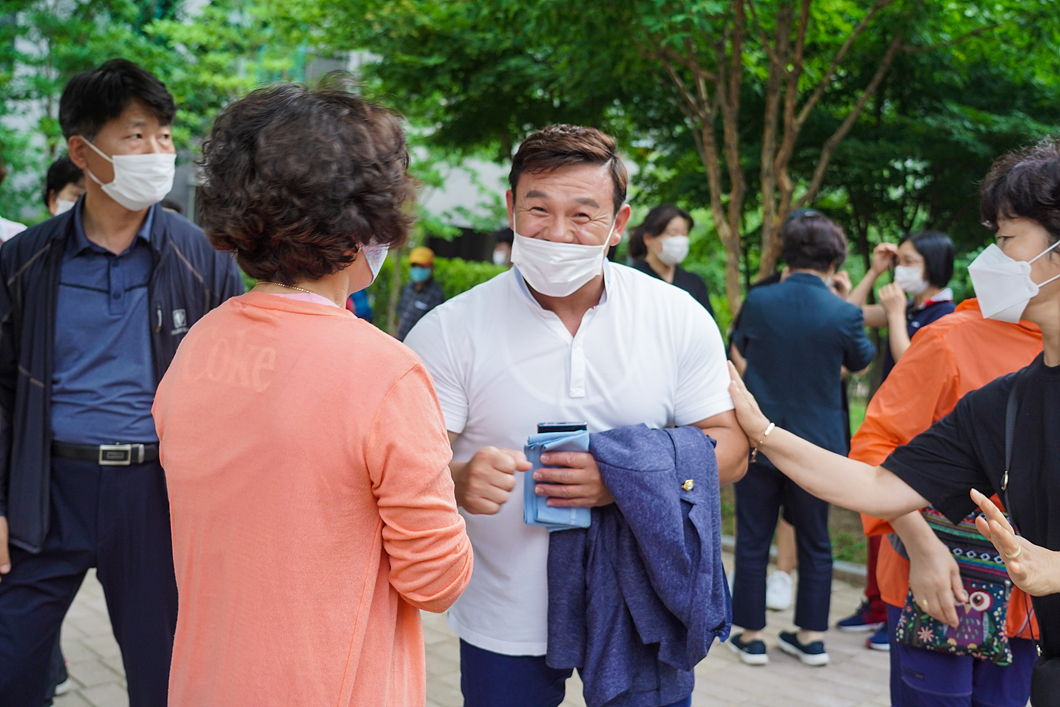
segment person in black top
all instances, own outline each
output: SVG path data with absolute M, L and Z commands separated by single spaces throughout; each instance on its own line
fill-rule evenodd
M 979 506 L 986 515 L 976 521 L 979 528 L 1004 558 L 1011 581 L 1031 596 L 1040 631 L 1039 644 L 1041 656 L 1032 676 L 1032 706 L 1060 705 L 1060 418 L 1060 143 L 1054 139 L 996 162 L 982 188 L 981 209 L 985 222 L 996 230 L 996 241 L 968 267 L 984 316 L 1010 322 L 1022 319 L 1037 324 L 1042 329 L 1044 352 L 1030 365 L 966 395 L 951 413 L 874 468 L 826 451 L 775 426 L 764 415 L 733 369 L 732 391 L 739 422 L 755 448 L 804 489 L 831 502 L 881 518 L 893 518 L 932 504 L 955 524 Z M 995 492 L 1003 498 L 1019 535 L 987 497 Z M 920 605 L 928 599 L 914 597 Z
M 862 307 L 866 326 L 889 329 L 888 346 L 885 352 L 883 375 L 884 380 L 910 344 L 912 337 L 923 327 L 955 311 L 952 292 L 947 285 L 953 276 L 955 253 L 952 241 L 945 233 L 929 230 L 904 236 L 898 244 L 882 243 L 874 249 L 872 266 L 866 276 L 847 297 L 847 301 Z M 867 297 L 878 277 L 894 265 L 894 282 L 883 286 L 879 292 L 880 304 L 866 304 Z
M 629 257 L 634 259 L 633 267 L 645 273 L 674 285 L 686 291 L 714 317 L 714 313 L 710 302 L 707 286 L 701 277 L 678 267 L 687 255 L 689 246 L 689 234 L 694 225 L 694 221 L 688 212 L 670 204 L 663 204 L 652 209 L 641 224 L 633 230 L 628 250 Z

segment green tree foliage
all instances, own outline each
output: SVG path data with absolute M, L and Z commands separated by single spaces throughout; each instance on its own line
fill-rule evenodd
M 257 0 L 213 0 L 189 18 L 181 0 L 0 0 L 0 140 L 4 160 L 13 168 L 10 178 L 0 191 L 0 214 L 14 217 L 29 207 L 37 207 L 44 217 L 39 195 L 43 174 L 50 162 L 66 151 L 58 122 L 58 106 L 63 87 L 73 75 L 115 57 L 129 58 L 154 72 L 174 94 L 179 107 L 174 132 L 175 141 L 186 160 L 220 108 L 259 84 L 290 77 L 297 64 L 295 48 L 285 43 L 290 37 L 275 30 L 265 3 Z
M 329 46 L 369 51 L 368 84 L 430 130 L 429 145 L 462 153 L 485 148 L 504 160 L 527 131 L 555 121 L 596 125 L 622 138 L 626 150 L 641 166 L 638 200 L 669 199 L 690 206 L 707 206 L 726 266 L 723 283 L 730 306 L 738 307 L 742 270 L 746 281 L 775 267 L 780 226 L 791 209 L 820 199 L 870 224 L 877 238 L 910 224 L 968 223 L 974 211 L 974 183 L 996 151 L 1040 137 L 1056 125 L 1056 55 L 1058 18 L 1052 0 L 998 0 L 955 3 L 950 0 L 732 0 L 641 0 L 564 3 L 547 0 L 513 0 L 394 2 L 323 0 L 317 11 L 316 37 Z

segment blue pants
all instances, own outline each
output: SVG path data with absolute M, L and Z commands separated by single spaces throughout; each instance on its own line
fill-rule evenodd
M 901 608 L 888 605 L 887 611 L 891 666 L 890 677 L 891 707 L 1025 707 L 1029 698 L 1031 671 L 1037 659 L 1037 652 L 1033 642 L 1025 639 L 1009 638 L 1014 661 L 1008 666 L 1002 667 L 990 662 L 897 644 L 895 640 L 895 627 L 901 615 Z
M 565 697 L 565 681 L 571 676 L 573 671 L 550 668 L 544 656 L 511 656 L 494 653 L 471 645 L 461 639 L 460 644 L 461 672 L 461 688 L 464 699 L 464 707 L 558 707 Z M 664 707 L 690 707 L 690 698 Z
M 12 571 L 0 581 L 0 705 L 7 707 L 41 707 L 49 690 L 53 655 L 62 622 L 89 568 L 95 567 L 104 590 L 113 630 L 121 650 L 127 681 L 130 707 L 166 707 L 168 678 L 177 613 L 177 596 L 173 565 L 168 500 L 163 471 L 157 462 L 128 466 L 102 467 L 92 462 L 52 459 L 49 527 L 42 551 L 36 555 L 11 546 Z
M 794 622 L 801 629 L 813 631 L 827 631 L 831 595 L 832 557 L 828 523 L 829 504 L 808 493 L 773 467 L 759 463 L 752 463 L 744 477 L 735 484 L 737 525 L 733 594 L 732 598 L 733 624 L 748 630 L 760 630 L 766 626 L 766 576 L 770 549 L 781 505 L 794 526 L 798 558 L 798 583 Z

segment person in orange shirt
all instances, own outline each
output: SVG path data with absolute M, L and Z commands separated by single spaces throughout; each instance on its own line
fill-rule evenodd
M 411 350 L 343 308 L 348 295 L 372 283 L 391 245 L 405 240 L 411 219 L 407 204 L 413 194 L 406 140 L 397 117 L 345 91 L 287 86 L 258 90 L 224 110 L 203 147 L 202 225 L 216 248 L 235 251 L 242 270 L 259 280 L 253 291 L 225 303 L 190 329 L 159 388 L 153 408 L 170 499 L 175 567 L 180 600 L 169 689 L 170 707 L 293 705 L 408 707 L 426 702 L 425 656 L 419 610 L 445 611 L 469 582 L 474 560 L 448 468 L 451 452 L 439 404 L 427 369 Z
M 1005 669 L 984 661 L 895 644 L 894 628 L 911 585 L 918 600 L 927 599 L 928 614 L 954 626 L 958 620 L 953 598 L 966 599 L 956 562 L 917 511 L 888 522 L 862 515 L 867 535 L 897 534 L 909 558 L 905 560 L 886 537 L 881 545 L 876 577 L 883 601 L 888 605 L 888 629 L 891 645 L 891 701 L 897 707 L 931 704 L 941 707 L 977 704 L 1024 706 L 1029 696 L 1031 671 L 1036 655 L 1026 608 L 1030 603 L 1017 587 L 1010 598 L 1006 631 L 1012 639 L 1013 663 Z M 1029 321 L 1011 324 L 983 318 L 976 299 L 963 301 L 954 313 L 921 330 L 869 404 L 865 420 L 852 441 L 850 458 L 872 465 L 881 464 L 891 453 L 951 411 L 965 394 L 1030 363 L 1042 350 L 1041 330 Z

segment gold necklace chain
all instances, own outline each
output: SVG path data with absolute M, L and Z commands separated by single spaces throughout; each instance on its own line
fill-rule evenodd
M 318 294 L 306 289 L 281 283 L 276 282 L 264 281 L 259 281 L 259 284 L 267 284 L 274 285 L 282 287 L 299 291 L 310 294 Z

